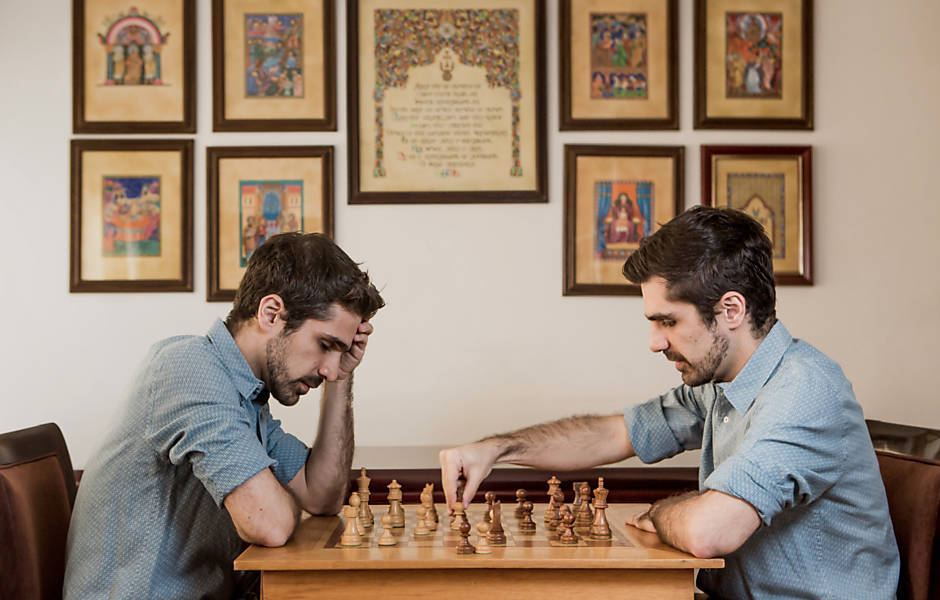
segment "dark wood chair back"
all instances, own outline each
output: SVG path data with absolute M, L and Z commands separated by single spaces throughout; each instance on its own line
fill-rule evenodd
M 41 600 L 61 598 L 65 566 L 65 549 L 70 516 L 75 497 L 76 487 L 70 458 L 61 430 L 54 424 L 49 423 L 0 435 L 0 548 L 0 600 Z
M 940 462 L 923 458 L 876 450 L 878 460 L 887 495 L 890 513 L 901 557 L 901 569 L 897 600 L 935 600 L 940 598 Z

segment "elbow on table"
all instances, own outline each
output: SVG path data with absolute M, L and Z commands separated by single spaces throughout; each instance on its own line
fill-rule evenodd
M 298 523 L 292 514 L 283 515 L 273 515 L 265 519 L 256 519 L 241 527 L 236 526 L 237 533 L 242 540 L 249 543 L 270 547 L 277 547 L 285 545 L 292 535 Z
M 722 532 L 718 532 L 705 527 L 694 527 L 688 532 L 688 536 L 686 541 L 687 551 L 697 558 L 707 559 L 721 557 L 735 550 L 740 544 L 732 546 L 728 542 L 728 540 L 723 538 Z

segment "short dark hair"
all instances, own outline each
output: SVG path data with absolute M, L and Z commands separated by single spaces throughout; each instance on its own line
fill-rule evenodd
M 760 223 L 739 210 L 697 206 L 684 212 L 661 227 L 657 232 L 641 241 L 639 249 L 629 256 L 623 267 L 623 275 L 634 284 L 641 284 L 656 276 L 666 279 L 668 298 L 694 304 L 705 324 L 711 326 L 715 321 L 715 305 L 727 291 L 737 291 L 744 296 L 753 331 L 764 336 L 776 321 L 775 304 L 775 289 L 772 256 L 773 246 Z
M 235 296 L 233 307 L 225 322 L 231 328 L 255 317 L 262 298 L 270 294 L 278 294 L 285 304 L 285 331 L 291 331 L 299 327 L 308 319 L 324 320 L 329 318 L 330 308 L 335 303 L 364 319 L 370 319 L 385 303 L 365 272 L 338 246 L 326 236 L 313 233 L 283 233 L 266 240 L 252 255 Z

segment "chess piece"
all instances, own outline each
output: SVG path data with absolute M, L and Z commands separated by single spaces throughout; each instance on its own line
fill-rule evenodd
M 388 513 L 392 518 L 391 523 L 394 528 L 400 528 L 404 527 L 405 523 L 404 511 L 401 505 L 402 495 L 401 486 L 394 478 L 388 486 L 389 491 L 388 494 L 389 509 Z
M 547 493 L 549 497 L 549 506 L 546 512 L 544 521 L 547 525 L 550 521 L 552 516 L 557 510 L 557 506 L 554 499 L 555 491 L 559 489 L 561 482 L 553 475 L 551 479 L 548 482 L 549 488 Z
M 487 491 L 484 496 L 486 504 L 486 509 L 483 516 L 482 520 L 488 522 L 492 522 L 492 517 L 493 507 L 495 499 L 495 493 L 491 491 Z
M 436 515 L 433 503 L 432 489 L 430 484 L 427 484 L 420 495 L 421 506 L 419 508 L 419 520 L 424 521 L 424 526 L 429 533 L 436 531 L 437 525 Z
M 530 501 L 526 500 L 523 502 L 522 517 L 519 526 L 520 531 L 529 532 L 536 530 L 536 524 L 532 518 L 532 513 L 535 505 Z
M 388 513 L 381 517 L 381 522 L 383 529 L 382 533 L 378 539 L 378 546 L 393 546 L 397 544 L 397 538 L 393 535 L 391 521 L 391 517 Z
M 369 499 L 371 494 L 369 487 L 371 480 L 366 474 L 366 470 L 363 466 L 361 469 L 361 476 L 357 478 L 360 500 L 361 500 L 359 521 L 362 529 L 371 529 L 374 525 L 374 516 L 369 505 Z
M 609 492 L 604 486 L 604 480 L 601 476 L 598 481 L 598 486 L 594 491 L 594 517 L 590 529 L 590 537 L 594 540 L 608 540 L 612 539 L 611 529 L 607 520 L 605 511 L 608 505 L 606 500 Z
M 466 517 L 464 507 L 462 501 L 457 501 L 454 506 L 454 512 L 451 529 L 455 531 L 460 531 L 461 524 L 465 522 L 469 523 Z
M 562 532 L 559 538 L 560 543 L 564 545 L 577 545 L 580 539 L 574 530 L 574 525 L 576 517 L 570 510 L 564 514 Z
M 477 524 L 478 538 L 478 542 L 476 548 L 476 554 L 491 554 L 492 550 L 488 542 L 488 534 L 491 527 L 491 523 L 482 520 Z
M 420 504 L 416 509 L 417 518 L 413 534 L 418 537 L 430 535 L 432 531 L 427 527 L 426 520 L 426 507 Z
M 493 506 L 493 510 L 491 526 L 488 535 L 488 541 L 491 546 L 504 546 L 508 543 L 501 522 L 501 503 L 497 500 Z
M 551 512 L 546 516 L 550 517 L 546 526 L 549 530 L 553 531 L 557 530 L 561 520 L 561 510 L 568 507 L 563 505 L 563 494 L 560 489 L 556 489 L 552 497 L 551 508 Z
M 575 525 L 578 527 L 590 527 L 593 521 L 593 513 L 590 506 L 590 496 L 591 492 L 589 484 L 586 482 L 582 482 L 580 489 L 580 495 L 582 502 L 576 518 Z
M 356 547 L 362 545 L 362 540 L 358 526 L 360 500 L 357 492 L 353 492 L 350 496 L 349 504 L 345 506 L 343 511 L 346 522 L 344 531 L 341 537 L 341 546 L 348 547 Z
M 514 513 L 515 518 L 523 518 L 523 506 L 527 495 L 525 489 L 517 489 L 516 493 L 517 503 Z
M 430 500 L 430 505 L 433 518 L 435 525 L 434 529 L 436 529 L 436 526 L 439 522 L 439 517 L 436 506 L 435 507 L 433 497 L 434 491 L 434 487 L 433 483 L 427 484 L 428 493 Z
M 469 541 L 469 533 L 471 528 L 468 521 L 462 520 L 460 523 L 459 533 L 461 538 L 457 545 L 456 550 L 456 554 L 471 554 L 475 553 L 475 548 Z
M 572 486 L 574 490 L 574 499 L 572 503 L 571 508 L 572 513 L 576 515 L 578 514 L 582 504 L 581 489 L 582 485 L 587 482 L 577 481 L 579 482 L 573 482 Z

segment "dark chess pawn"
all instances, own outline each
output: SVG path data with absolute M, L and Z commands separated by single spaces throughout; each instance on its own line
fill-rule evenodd
M 563 521 L 562 532 L 559 538 L 560 543 L 564 545 L 577 545 L 580 539 L 574 530 L 575 515 L 570 510 L 563 516 Z
M 536 524 L 532 518 L 532 514 L 534 509 L 534 504 L 530 501 L 527 500 L 522 503 L 522 516 L 519 525 L 520 531 L 526 531 L 528 532 L 536 530 Z
M 483 517 L 483 521 L 490 522 L 492 521 L 492 517 L 493 507 L 495 500 L 495 492 L 489 491 L 484 494 L 485 504 L 485 511 Z
M 456 554 L 471 554 L 475 553 L 475 548 L 469 541 L 469 536 L 471 528 L 468 521 L 464 520 L 460 523 L 459 533 L 461 538 L 456 547 Z
M 551 511 L 549 515 L 550 519 L 547 525 L 547 528 L 552 531 L 557 530 L 561 521 L 561 510 L 568 507 L 562 505 L 564 496 L 560 489 L 556 489 L 552 498 Z
M 580 489 L 580 495 L 582 502 L 580 507 L 576 514 L 577 515 L 575 523 L 576 527 L 589 527 L 593 521 L 593 513 L 590 504 L 591 491 L 588 482 L 582 482 Z
M 527 494 L 524 489 L 517 489 L 516 493 L 517 503 L 514 513 L 515 518 L 523 518 L 524 510 L 523 506 L 526 500 Z

